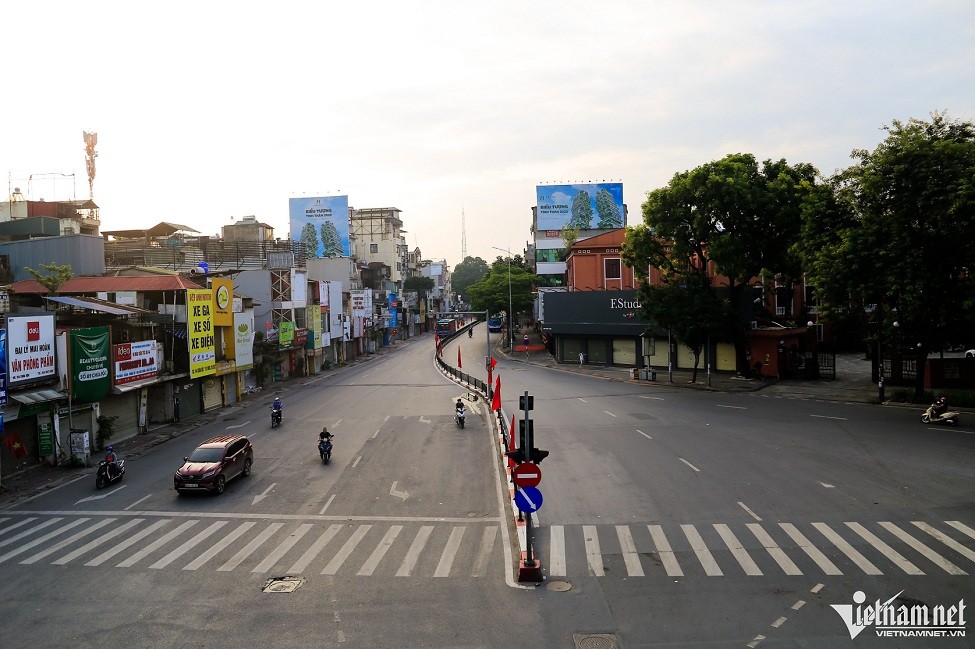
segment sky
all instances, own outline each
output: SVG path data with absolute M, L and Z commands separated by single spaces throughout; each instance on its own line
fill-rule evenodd
M 853 149 L 873 149 L 884 137 L 883 126 L 945 110 L 954 119 L 975 121 L 975 7 L 973 0 L 793 1 L 498 1 L 222 2 L 110 3 L 53 1 L 7 3 L 0 49 L 6 98 L 1 113 L 0 171 L 31 200 L 63 200 L 89 197 L 83 131 L 98 133 L 94 198 L 101 210 L 102 231 L 148 227 L 162 221 L 186 224 L 209 236 L 244 216 L 253 215 L 286 237 L 289 197 L 348 195 L 352 208 L 399 207 L 408 243 L 427 259 L 461 262 L 463 215 L 467 254 L 491 261 L 507 250 L 520 255 L 529 240 L 536 185 L 621 181 L 630 225 L 638 223 L 647 192 L 665 186 L 674 175 L 734 152 L 815 165 L 825 176 L 850 165 Z

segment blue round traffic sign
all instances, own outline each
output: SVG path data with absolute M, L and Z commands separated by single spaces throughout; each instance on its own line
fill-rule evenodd
M 516 506 L 523 512 L 531 513 L 539 510 L 543 502 L 542 494 L 539 489 L 529 486 L 516 488 L 514 499 Z

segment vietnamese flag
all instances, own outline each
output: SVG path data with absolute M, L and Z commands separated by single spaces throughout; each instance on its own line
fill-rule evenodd
M 4 446 L 8 448 L 15 457 L 20 458 L 28 455 L 28 451 L 15 432 L 8 432 L 3 441 Z
M 457 362 L 458 368 L 462 368 L 461 348 L 458 345 L 457 354 Z
M 500 376 L 496 377 L 495 387 L 492 404 L 492 411 L 499 411 L 501 408 L 501 391 Z

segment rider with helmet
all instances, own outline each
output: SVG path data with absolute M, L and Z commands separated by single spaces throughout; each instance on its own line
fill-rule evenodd
M 105 447 L 106 454 L 105 461 L 107 464 L 107 472 L 109 479 L 113 479 L 117 470 L 117 457 L 113 450 L 112 444 Z
M 945 396 L 940 396 L 937 400 L 932 406 L 932 414 L 937 417 L 941 417 L 947 412 L 948 408 L 947 401 Z

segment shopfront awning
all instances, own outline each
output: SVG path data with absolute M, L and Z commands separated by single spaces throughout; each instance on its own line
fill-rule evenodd
M 146 387 L 189 376 L 189 373 L 180 373 L 182 374 L 160 376 L 134 381 L 114 386 L 112 390 L 113 394 L 122 394 Z
M 150 313 L 149 311 L 135 307 L 113 303 L 95 298 L 63 296 L 45 296 L 44 299 L 62 304 L 96 311 L 116 315 L 132 315 Z
M 19 392 L 8 392 L 8 397 L 13 400 L 25 405 L 30 405 L 39 404 L 62 399 L 67 399 L 67 394 L 56 390 L 47 388 L 38 390 Z

